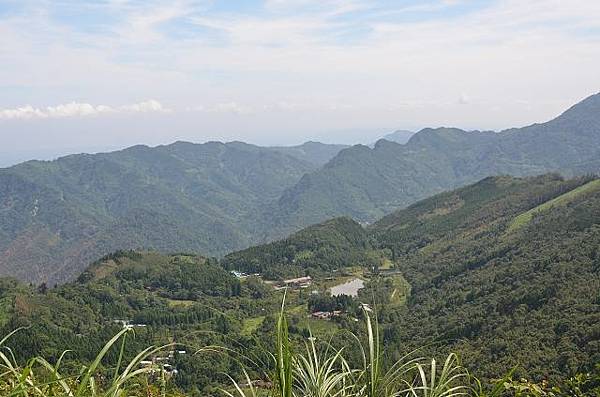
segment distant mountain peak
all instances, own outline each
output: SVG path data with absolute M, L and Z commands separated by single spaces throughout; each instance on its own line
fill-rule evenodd
M 393 142 L 401 144 L 404 144 L 408 142 L 411 137 L 415 134 L 415 132 L 407 130 L 397 130 L 393 132 L 384 136 L 382 139 Z
M 378 150 L 387 147 L 395 147 L 397 146 L 402 144 L 400 143 L 395 141 L 391 141 L 387 139 L 383 138 L 375 142 L 373 149 Z
M 600 124 L 600 93 L 596 93 L 588 97 L 574 105 L 561 114 L 557 119 L 560 120 L 568 119 L 569 120 L 588 120 L 592 119 L 596 121 Z

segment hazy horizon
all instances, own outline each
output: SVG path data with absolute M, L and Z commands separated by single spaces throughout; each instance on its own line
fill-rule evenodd
M 329 143 L 368 143 L 397 129 L 419 130 L 425 127 L 453 126 L 465 129 L 500 130 L 550 120 L 575 103 L 600 90 L 600 3 L 578 0 L 569 3 L 547 0 L 522 2 L 511 0 L 478 0 L 382 1 L 348 0 L 157 1 L 117 0 L 86 2 L 67 0 L 59 2 L 7 1 L 0 6 L 0 166 L 32 158 L 98 150 L 112 150 L 139 144 L 154 146 L 180 140 L 195 142 L 238 140 L 260 145 L 291 145 L 313 140 Z
M 346 133 L 346 135 L 341 137 L 340 141 L 328 141 L 326 134 L 322 139 L 317 137 L 309 138 L 295 142 L 286 142 L 282 143 L 272 142 L 254 142 L 246 140 L 234 139 L 207 139 L 203 140 L 183 139 L 176 139 L 150 143 L 146 142 L 140 142 L 121 145 L 91 146 L 79 146 L 71 147 L 67 146 L 55 147 L 44 147 L 26 150 L 9 151 L 5 152 L 0 150 L 0 168 L 4 168 L 31 160 L 38 160 L 47 161 L 70 155 L 79 154 L 92 154 L 122 150 L 135 145 L 144 145 L 152 147 L 171 144 L 179 141 L 183 141 L 198 144 L 217 141 L 225 143 L 237 141 L 241 141 L 249 144 L 261 146 L 296 146 L 311 141 L 329 144 L 356 145 L 357 144 L 369 145 L 374 143 L 385 136 L 398 130 L 396 129 L 377 128 L 379 129 L 349 130 L 334 131 L 340 133 Z

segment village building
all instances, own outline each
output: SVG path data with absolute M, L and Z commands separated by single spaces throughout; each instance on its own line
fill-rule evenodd
M 306 277 L 301 277 L 297 278 L 289 279 L 283 281 L 283 286 L 287 287 L 300 288 L 307 288 L 312 284 L 312 280 L 311 276 L 304 276 Z
M 341 316 L 342 312 L 343 311 L 337 310 L 333 310 L 335 311 L 319 311 L 311 313 L 311 316 L 316 319 L 320 319 L 327 320 L 333 317 Z

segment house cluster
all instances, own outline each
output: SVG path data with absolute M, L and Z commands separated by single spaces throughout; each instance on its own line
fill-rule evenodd
M 337 317 L 343 314 L 343 311 L 339 310 L 336 310 L 332 311 L 316 311 L 311 313 L 311 317 L 315 319 L 325 320 L 329 320 L 335 317 Z M 368 312 L 372 312 L 373 310 L 369 304 L 364 303 L 360 302 L 360 307 L 364 310 Z M 358 319 L 354 318 L 354 321 L 358 321 Z
M 171 363 L 174 358 L 176 353 L 179 354 L 187 354 L 186 350 L 172 350 L 168 351 L 167 355 L 159 356 L 153 356 L 150 360 L 146 360 L 140 361 L 140 366 L 147 368 L 151 368 L 150 373 L 163 373 L 169 376 L 173 376 L 178 374 L 177 368 L 173 365 Z
M 331 318 L 334 317 L 340 316 L 343 312 L 339 310 L 335 310 L 333 311 L 318 311 L 311 313 L 311 316 L 316 319 L 321 319 L 326 320 Z
M 298 289 L 302 288 L 303 289 L 308 288 L 312 284 L 312 280 L 311 276 L 302 277 L 284 280 L 278 284 L 278 286 L 274 289 L 280 289 L 289 288 Z

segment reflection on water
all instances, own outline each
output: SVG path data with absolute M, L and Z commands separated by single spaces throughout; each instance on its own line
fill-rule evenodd
M 357 278 L 351 280 L 333 287 L 330 290 L 332 296 L 345 295 L 356 297 L 360 289 L 364 287 L 364 280 Z

